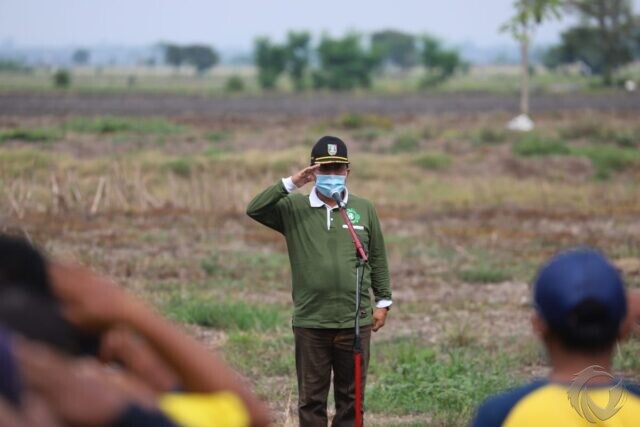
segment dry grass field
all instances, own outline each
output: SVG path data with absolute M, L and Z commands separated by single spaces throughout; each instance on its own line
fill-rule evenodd
M 528 286 L 539 264 L 558 250 L 577 245 L 592 245 L 605 251 L 624 272 L 628 285 L 640 288 L 640 126 L 636 112 L 542 111 L 536 117 L 538 130 L 525 136 L 503 130 L 509 116 L 502 112 L 394 116 L 360 113 L 299 117 L 257 115 L 250 118 L 177 114 L 153 117 L 60 115 L 0 116 L 0 230 L 26 236 L 56 257 L 76 260 L 116 278 L 120 283 L 177 321 L 213 349 L 222 352 L 272 406 L 279 425 L 295 425 L 296 393 L 290 320 L 291 303 L 288 259 L 282 237 L 250 220 L 244 212 L 249 200 L 261 189 L 307 165 L 311 143 L 324 134 L 338 134 L 348 142 L 352 163 L 349 190 L 373 200 L 378 210 L 388 246 L 395 304 L 386 327 L 374 336 L 366 405 L 368 426 L 464 426 L 475 407 L 485 396 L 546 372 L 546 358 L 529 329 L 530 298 Z M 634 338 L 616 348 L 615 370 L 632 378 L 640 378 L 640 339 Z

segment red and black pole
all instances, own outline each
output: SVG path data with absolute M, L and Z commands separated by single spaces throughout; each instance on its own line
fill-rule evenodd
M 362 277 L 364 274 L 364 266 L 368 261 L 368 257 L 362 245 L 344 208 L 345 204 L 340 200 L 338 204 L 340 212 L 351 236 L 356 249 L 356 300 L 354 344 L 353 348 L 354 356 L 354 363 L 355 405 L 355 427 L 363 427 L 362 393 L 361 348 L 360 326 L 359 322 L 360 318 L 360 312 L 361 289 Z

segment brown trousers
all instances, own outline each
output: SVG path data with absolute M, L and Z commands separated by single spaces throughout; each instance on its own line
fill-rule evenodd
M 353 427 L 355 422 L 355 396 L 353 347 L 354 335 L 354 329 L 315 329 L 294 327 L 296 365 L 299 397 L 298 404 L 299 423 L 301 427 L 326 427 L 328 422 L 327 413 L 327 400 L 330 384 L 332 370 L 334 378 L 333 382 L 336 411 L 332 424 L 333 427 Z M 369 346 L 371 334 L 371 326 L 361 327 L 362 361 L 361 365 L 363 398 L 364 403 L 364 390 L 369 359 Z

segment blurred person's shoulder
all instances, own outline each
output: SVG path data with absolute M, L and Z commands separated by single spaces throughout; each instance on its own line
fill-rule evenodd
M 472 427 L 485 427 L 502 426 L 507 417 L 514 407 L 523 399 L 532 393 L 548 384 L 548 380 L 544 379 L 539 379 L 522 386 L 510 390 L 490 397 L 481 404 L 478 409 L 472 422 Z
M 639 399 L 640 399 L 640 384 L 625 381 L 624 384 L 625 389 L 635 397 Z
M 561 426 L 565 427 L 590 425 L 588 421 L 577 413 L 570 400 L 568 393 L 570 389 L 569 384 L 555 383 L 544 380 L 537 380 L 526 385 L 489 398 L 480 406 L 472 423 L 472 427 L 515 426 L 531 425 L 548 426 Z M 624 388 L 628 392 L 620 411 L 616 416 L 615 421 L 621 423 L 616 425 L 627 426 L 629 421 L 640 417 L 640 388 L 637 384 L 624 382 Z M 588 387 L 589 398 L 601 403 L 605 403 L 609 397 L 609 387 Z

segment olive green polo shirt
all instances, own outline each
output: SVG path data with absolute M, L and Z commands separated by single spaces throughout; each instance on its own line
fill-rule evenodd
M 258 194 L 248 205 L 247 214 L 258 222 L 283 234 L 286 240 L 292 273 L 292 293 L 294 306 L 293 326 L 312 328 L 350 328 L 355 326 L 356 251 L 350 235 L 338 208 L 329 209 L 318 199 L 314 188 L 309 196 L 288 192 L 283 182 L 279 181 Z M 373 290 L 375 300 L 389 306 L 391 298 L 390 279 L 384 241 L 376 211 L 368 200 L 346 193 L 345 198 L 347 213 L 369 257 L 369 262 L 365 265 L 362 283 L 360 319 L 363 326 L 372 324 L 372 307 L 369 288 Z

